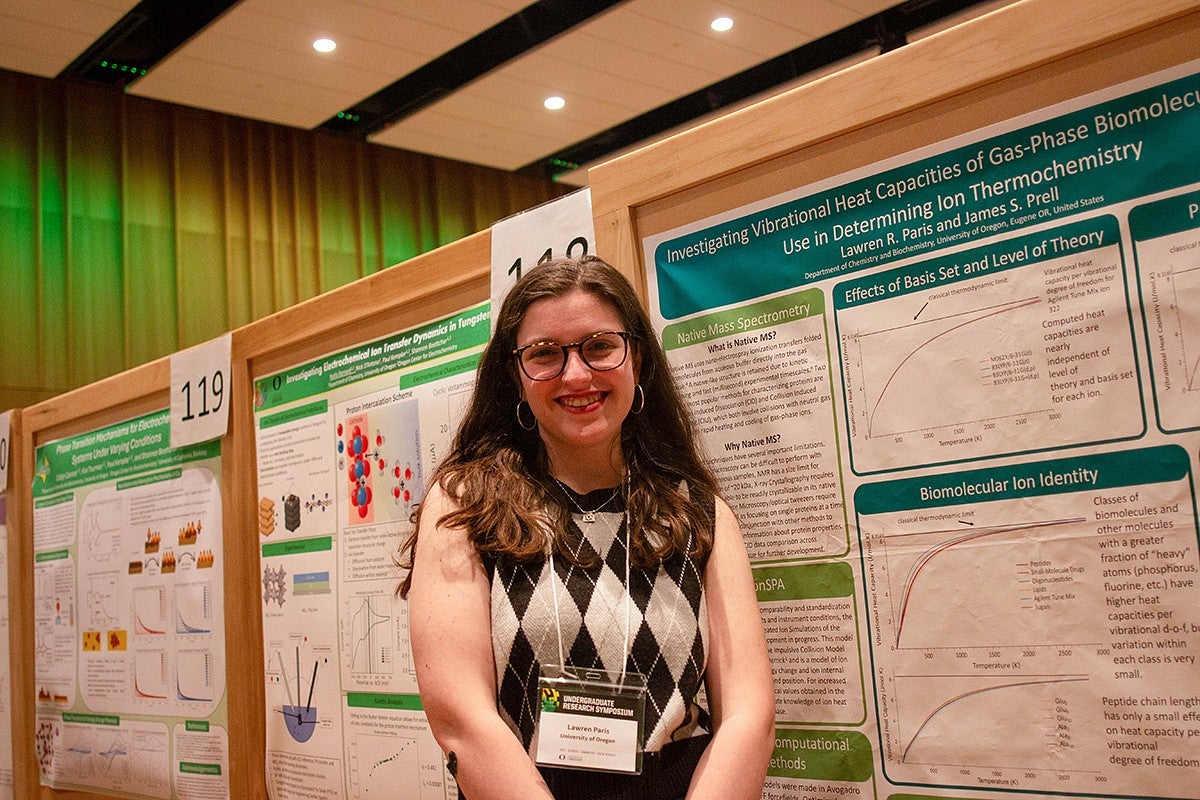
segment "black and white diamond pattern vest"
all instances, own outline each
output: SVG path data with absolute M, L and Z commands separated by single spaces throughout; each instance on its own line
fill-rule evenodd
M 613 493 L 612 488 L 576 496 L 565 540 L 572 553 L 595 557 L 593 568 L 580 568 L 563 557 L 522 564 L 504 560 L 486 561 L 491 583 L 491 621 L 500 713 L 531 755 L 536 750 L 535 731 L 537 688 L 540 664 L 560 664 L 560 628 L 566 662 L 571 666 L 620 672 L 621 668 L 644 675 L 647 682 L 645 751 L 657 752 L 667 743 L 710 732 L 709 712 L 697 700 L 705 665 L 707 621 L 701 561 L 678 552 L 655 569 L 630 566 L 628 593 L 626 585 L 626 519 L 618 497 L 595 513 L 595 521 L 585 523 L 577 508 L 593 509 Z M 558 608 L 556 613 L 552 581 L 557 581 Z M 627 615 L 629 649 L 625 651 Z

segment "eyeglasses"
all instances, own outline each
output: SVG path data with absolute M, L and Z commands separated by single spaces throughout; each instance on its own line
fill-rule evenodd
M 595 371 L 606 371 L 618 368 L 625 362 L 628 354 L 628 344 L 631 334 L 623 331 L 596 332 L 578 342 L 566 344 L 550 341 L 535 342 L 513 350 L 513 354 L 517 359 L 524 374 L 534 381 L 550 380 L 559 376 L 565 369 L 570 349 L 575 348 L 586 365 Z

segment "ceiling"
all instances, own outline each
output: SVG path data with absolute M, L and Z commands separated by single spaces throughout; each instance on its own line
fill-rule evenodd
M 306 129 L 322 128 L 389 146 L 582 184 L 586 165 L 850 62 L 867 58 L 1003 4 L 1008 0 L 912 0 L 896 5 L 888 0 L 538 0 L 161 0 L 0 0 L 0 68 L 54 78 L 107 84 L 139 96 Z M 312 42 L 324 36 L 337 42 L 332 53 L 316 53 Z M 732 29 L 718 34 L 709 24 L 722 15 L 733 20 Z M 542 103 L 550 94 L 564 98 L 565 108 L 550 112 Z

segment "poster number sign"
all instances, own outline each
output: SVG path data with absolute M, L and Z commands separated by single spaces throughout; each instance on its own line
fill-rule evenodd
M 537 260 L 538 265 L 552 260 L 556 257 L 579 258 L 589 254 L 589 240 L 584 236 L 575 236 L 568 244 L 561 256 L 556 256 L 554 248 L 548 247 Z M 509 269 L 508 274 L 514 282 L 522 276 L 523 258 L 519 255 Z
M 175 448 L 223 437 L 228 427 L 228 395 L 231 358 L 231 333 L 174 355 L 171 359 L 171 408 L 170 417 L 171 447 Z
M 192 389 L 190 380 L 185 382 L 181 388 L 180 392 L 183 396 L 185 412 L 181 419 L 184 423 L 219 411 L 222 404 L 224 380 L 224 373 L 219 369 L 211 375 L 211 393 L 213 404 L 212 410 L 208 407 L 210 396 L 208 382 L 210 378 L 206 375 L 200 376 L 196 387 L 200 409 L 197 413 L 192 404 Z
M 493 324 L 504 297 L 522 274 L 538 264 L 562 257 L 578 258 L 593 253 L 594 232 L 589 190 L 585 188 L 537 207 L 497 222 L 491 229 L 491 303 Z
M 9 462 L 9 452 L 11 412 L 4 412 L 0 417 L 0 494 L 4 493 L 7 487 L 7 482 Z

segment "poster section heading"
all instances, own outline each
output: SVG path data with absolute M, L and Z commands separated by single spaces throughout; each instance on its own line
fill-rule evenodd
M 961 282 L 985 273 L 993 273 L 1120 244 L 1118 224 L 1115 217 L 1106 215 L 1072 224 L 937 258 L 837 285 L 834 291 L 834 307 L 839 310 L 863 303 Z M 1059 325 L 1085 321 L 1083 313 L 1078 320 L 1060 321 Z M 1098 266 L 1095 273 L 1101 272 L 1104 267 Z M 1093 277 L 1085 272 L 1083 279 Z
M 1178 481 L 1189 476 L 1190 468 L 1187 452 L 1175 444 L 1132 451 L 1101 453 L 1085 456 L 897 480 L 885 484 L 860 486 L 854 495 L 857 514 L 864 515 L 959 505 L 966 503 L 1070 493 L 1085 490 L 1100 490 Z M 1125 531 L 1132 533 L 1158 529 L 1152 509 L 1139 509 L 1136 513 L 1118 512 L 1097 518 L 1130 518 L 1137 521 Z
M 668 320 L 755 298 L 929 251 L 988 237 L 1011 229 L 1073 215 L 1088 207 L 1113 204 L 1200 181 L 1200 161 L 1192 157 L 1196 130 L 1200 127 L 1200 75 L 1191 75 L 1162 85 L 1139 91 L 828 189 L 658 244 L 654 254 L 661 314 Z
M 668 351 L 702 342 L 735 336 L 732 341 L 710 344 L 709 353 L 721 352 L 732 347 L 741 347 L 774 340 L 777 334 L 773 331 L 753 332 L 790 322 L 821 316 L 825 313 L 824 295 L 818 290 L 807 290 L 775 298 L 767 299 L 749 306 L 710 314 L 666 326 L 663 331 L 662 342 L 664 349 Z
M 323 357 L 313 361 L 255 381 L 255 411 L 259 412 L 309 397 L 320 395 L 343 386 L 486 344 L 489 337 L 490 306 L 486 302 L 453 316 L 385 338 Z M 424 380 L 434 380 L 474 369 L 475 359 L 466 359 L 422 375 Z
M 1142 241 L 1192 231 L 1200 227 L 1200 192 L 1194 192 L 1135 207 L 1130 211 L 1129 218 L 1131 233 L 1135 241 Z M 1200 243 L 1190 242 L 1170 251 L 1174 254 L 1200 251 Z
M 55 441 L 37 448 L 35 455 L 35 476 L 32 495 L 37 498 L 102 481 L 174 467 L 186 463 L 215 457 L 220 454 L 220 441 L 216 440 L 172 450 L 169 444 L 169 412 L 165 410 L 76 436 Z

